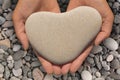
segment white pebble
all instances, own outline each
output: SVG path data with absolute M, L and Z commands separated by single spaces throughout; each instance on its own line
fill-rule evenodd
M 20 45 L 15 44 L 13 47 L 13 51 L 19 51 L 21 47 Z
M 111 38 L 108 38 L 104 40 L 103 43 L 109 50 L 117 50 L 118 48 L 118 44 L 115 40 Z
M 22 75 L 22 69 L 21 68 L 16 70 L 13 68 L 12 70 L 13 74 L 17 77 Z
M 83 72 L 82 70 L 81 76 L 83 80 L 92 80 L 92 76 L 90 72 L 86 70 L 84 70 Z
M 114 58 L 115 57 L 111 54 L 112 55 L 108 55 L 106 60 L 108 61 L 106 62 L 111 62 Z
M 97 71 L 96 74 L 95 72 L 96 77 L 100 78 L 101 77 L 101 73 Z

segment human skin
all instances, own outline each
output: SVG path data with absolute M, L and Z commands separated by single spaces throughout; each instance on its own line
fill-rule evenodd
M 95 40 L 92 44 L 88 46 L 80 56 L 73 61 L 62 66 L 54 65 L 40 56 L 36 53 L 36 54 L 42 65 L 48 74 L 54 73 L 55 74 L 65 74 L 69 72 L 70 71 L 72 73 L 76 72 L 80 67 L 83 62 L 89 54 L 91 50 L 92 49 L 94 44 L 97 45 L 98 45 L 106 38 L 110 35 L 112 28 L 113 21 L 114 17 L 112 12 L 108 5 L 107 1 L 105 0 L 70 0 L 70 2 L 68 6 L 67 11 L 68 11 L 80 6 L 90 6 L 96 8 L 100 13 L 102 17 L 103 23 L 101 27 L 101 30 L 97 36 Z M 60 13 L 60 10 L 58 5 L 57 0 L 50 0 L 52 1 L 46 0 L 19 0 L 13 14 L 13 20 L 16 34 L 18 38 L 21 42 L 22 44 L 24 49 L 27 50 L 29 46 L 29 42 L 27 36 L 25 32 L 25 24 L 24 24 L 26 20 L 32 13 L 40 11 L 47 11 L 51 12 Z

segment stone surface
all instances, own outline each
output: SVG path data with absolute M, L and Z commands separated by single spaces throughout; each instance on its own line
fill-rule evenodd
M 94 46 L 91 52 L 96 54 L 97 53 L 101 52 L 102 51 L 102 47 L 100 46 Z
M 17 77 L 22 75 L 22 69 L 21 68 L 17 69 L 12 68 L 14 69 L 12 69 L 13 74 Z
M 33 71 L 33 76 L 34 80 L 43 80 L 44 75 L 43 74 L 38 68 L 35 68 Z M 47 79 L 46 78 L 46 80 L 47 80 Z
M 81 76 L 83 80 L 92 80 L 92 76 L 90 72 L 86 70 L 84 70 L 83 72 L 82 70 Z
M 7 28 L 9 27 L 12 27 L 13 26 L 13 22 L 11 21 L 7 21 L 1 26 Z
M 6 21 L 4 17 L 0 16 L 0 25 L 1 25 Z
M 11 5 L 11 0 L 4 0 L 3 2 L 2 9 L 4 10 L 8 9 Z
M 108 38 L 104 40 L 103 43 L 109 50 L 117 50 L 118 48 L 118 44 L 115 40 L 111 38 Z
M 47 74 L 46 76 L 45 74 L 44 80 L 53 80 L 53 75 L 51 74 Z
M 85 7 L 80 7 L 72 10 L 66 13 L 59 14 L 47 12 L 40 12 L 32 14 L 27 20 L 25 26 L 27 35 L 31 44 L 37 50 L 39 54 L 53 63 L 58 64 L 63 64 L 67 62 L 71 61 L 77 57 L 85 48 L 89 43 L 91 41 L 92 41 L 99 31 L 101 26 L 101 21 L 102 23 L 101 17 L 97 10 L 96 10 L 93 8 L 83 6 Z M 35 36 L 38 35 L 40 36 Z M 71 17 L 69 17 L 70 15 Z M 92 17 L 92 21 L 91 19 Z M 72 18 L 72 21 L 71 19 Z M 34 28 L 35 27 L 37 28 Z
M 0 65 L 0 73 L 1 75 L 4 71 L 4 67 L 1 63 Z
M 0 43 L 0 45 L 2 45 L 6 46 L 10 48 L 11 47 L 10 40 L 8 39 L 4 39 L 6 40 L 1 40 Z
M 111 62 L 114 58 L 115 57 L 111 54 L 110 56 L 109 54 L 106 60 L 109 62 Z

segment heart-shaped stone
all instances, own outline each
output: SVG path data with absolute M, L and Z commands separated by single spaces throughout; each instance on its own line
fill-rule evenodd
M 43 12 L 38 12 L 34 13 L 29 17 L 28 18 L 25 25 L 27 35 L 29 40 L 31 44 L 35 49 L 38 53 L 46 59 L 55 64 L 56 64 L 60 65 L 71 61 L 75 59 L 79 55 L 96 36 L 100 29 L 102 22 L 101 16 L 97 10 L 91 7 L 83 6 L 76 8 L 68 12 L 62 13 Z

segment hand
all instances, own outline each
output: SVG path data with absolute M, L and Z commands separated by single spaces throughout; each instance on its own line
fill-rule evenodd
M 25 22 L 26 20 L 32 13 L 40 11 L 46 11 L 59 13 L 60 11 L 58 10 L 60 10 L 56 0 L 50 0 L 52 1 L 46 0 L 19 0 L 15 10 L 14 9 L 13 18 L 14 26 L 16 34 L 18 38 L 21 42 L 24 49 L 27 50 L 29 46 L 29 44 L 27 36 L 25 32 Z M 56 74 L 60 74 L 61 72 L 61 70 L 59 66 L 53 65 L 49 62 L 42 58 L 43 57 L 38 56 L 38 54 L 36 53 L 38 58 L 42 64 L 47 73 L 52 73 L 54 72 Z
M 96 38 L 94 43 L 95 45 L 99 45 L 102 41 L 110 35 L 112 28 L 112 26 L 114 18 L 113 14 L 106 0 L 71 0 L 68 7 L 67 11 L 68 11 L 79 6 L 89 6 L 94 8 L 98 10 L 102 17 L 103 23 L 101 27 L 101 30 L 98 34 Z M 63 66 L 62 69 L 62 73 L 65 74 L 70 70 L 70 72 L 74 73 L 75 72 L 76 72 L 81 65 L 85 59 L 89 54 L 93 46 L 94 45 L 90 45 L 78 58 L 71 63 L 69 63 Z

